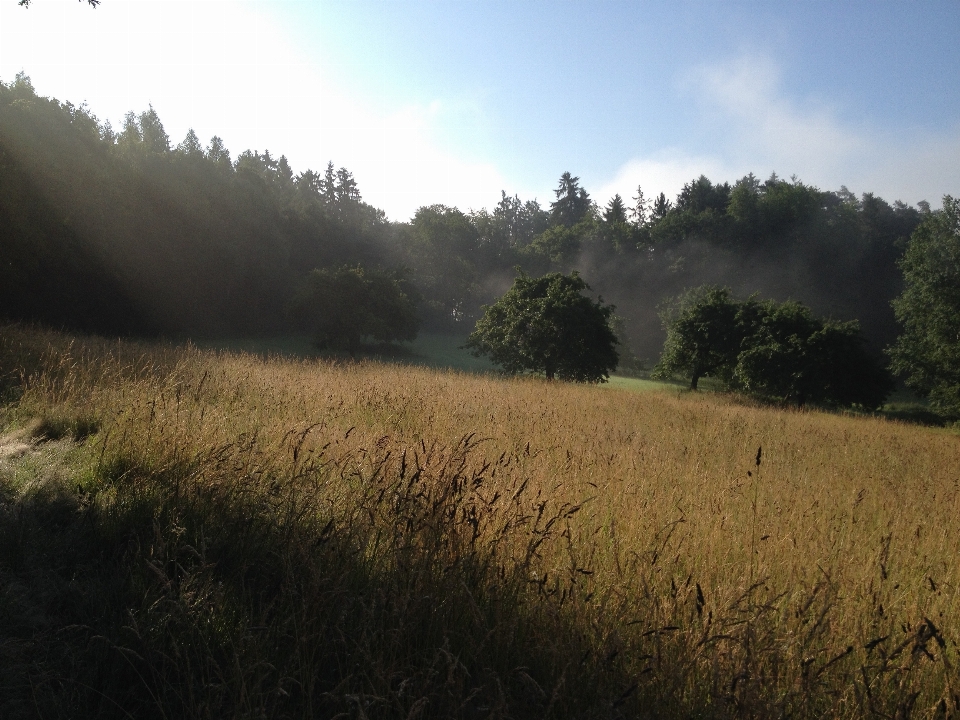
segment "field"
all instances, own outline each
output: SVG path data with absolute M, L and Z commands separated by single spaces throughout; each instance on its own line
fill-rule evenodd
M 699 718 L 770 717 L 955 717 L 959 711 L 960 439 L 955 433 L 883 420 L 747 406 L 717 395 L 569 385 L 379 363 L 292 359 L 183 347 L 111 342 L 6 328 L 0 334 L 0 388 L 5 394 L 0 459 L 0 713 L 7 717 Z

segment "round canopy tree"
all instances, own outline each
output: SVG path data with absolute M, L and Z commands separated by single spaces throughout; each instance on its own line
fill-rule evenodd
M 839 322 L 817 318 L 805 305 L 788 301 L 783 303 L 766 302 L 759 305 L 759 320 L 752 335 L 746 338 L 734 371 L 734 386 L 756 396 L 783 403 L 795 403 L 799 408 L 810 403 L 831 406 L 860 406 L 871 411 L 880 407 L 892 388 L 890 376 L 866 349 L 857 321 Z
M 614 307 L 603 303 L 602 298 L 594 300 L 583 294 L 589 287 L 575 271 L 568 275 L 553 273 L 535 279 L 518 269 L 519 274 L 511 289 L 492 306 L 485 306 L 485 311 L 465 345 L 477 357 L 485 355 L 508 373 L 541 373 L 551 380 L 557 378 L 579 382 L 604 382 L 618 364 L 617 338 L 610 325 Z
M 731 297 L 729 289 L 712 286 L 703 286 L 688 291 L 664 307 L 660 313 L 667 335 L 661 359 L 654 369 L 654 378 L 671 378 L 675 373 L 691 377 L 690 389 L 697 390 L 700 377 L 715 377 L 726 383 L 730 379 L 744 338 L 752 331 L 751 322 L 757 304 L 752 298 L 742 304 Z

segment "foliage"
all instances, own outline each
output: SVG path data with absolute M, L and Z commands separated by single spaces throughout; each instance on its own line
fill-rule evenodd
M 549 381 L 555 378 L 580 382 L 603 382 L 618 365 L 617 338 L 610 326 L 613 307 L 583 295 L 589 287 L 576 272 L 566 275 L 551 273 L 539 278 L 532 278 L 518 268 L 519 274 L 510 290 L 493 305 L 487 308 L 465 344 L 477 356 L 486 355 L 508 373 L 542 372 Z
M 627 210 L 622 198 L 619 194 L 615 194 L 611 199 L 602 214 L 604 222 L 611 224 L 627 224 Z
M 128 114 L 119 133 L 92 115 L 88 109 L 37 96 L 28 78 L 21 74 L 10 84 L 0 83 L 0 189 L 0 214 L 8 219 L 0 243 L 6 257 L 20 257 L 21 253 L 5 253 L 13 245 L 36 259 L 0 269 L 18 276 L 7 288 L 32 288 L 0 308 L 5 318 L 41 320 L 53 325 L 108 332 L 218 334 L 250 334 L 288 329 L 284 309 L 299 281 L 310 268 L 355 263 L 401 265 L 402 257 L 388 257 L 381 246 L 387 225 L 382 213 L 362 202 L 350 173 L 342 168 L 325 176 L 308 171 L 295 177 L 286 158 L 246 151 L 233 162 L 221 139 L 213 137 L 205 150 L 192 129 L 180 144 L 172 143 L 154 109 Z
M 665 309 L 662 316 L 667 332 L 667 341 L 654 373 L 656 377 L 668 377 L 679 373 L 691 377 L 691 388 L 696 389 L 700 378 L 706 376 L 717 378 L 727 387 L 740 390 L 764 399 L 801 406 L 809 403 L 844 406 L 855 405 L 870 409 L 879 407 L 892 388 L 889 376 L 865 347 L 856 321 L 842 323 L 819 319 L 805 306 L 796 302 L 757 301 L 753 296 L 742 302 L 732 299 L 729 289 L 705 286 L 688 292 Z
M 796 404 L 801 407 L 808 403 L 842 406 L 859 406 L 871 410 L 879 408 L 892 388 L 889 376 L 864 348 L 858 325 L 855 321 L 841 323 L 817 319 L 803 304 L 788 301 L 780 304 L 770 302 L 759 305 L 759 321 L 753 333 L 745 338 L 733 371 L 734 386 L 754 395 L 779 402 Z
M 659 361 L 654 369 L 654 378 L 668 378 L 678 373 L 691 377 L 691 389 L 696 390 L 701 377 L 715 377 L 727 382 L 731 379 L 744 338 L 752 331 L 746 322 L 756 304 L 752 299 L 743 304 L 732 300 L 729 289 L 709 286 L 704 286 L 689 291 L 664 307 L 660 314 L 667 332 L 667 338 Z
M 591 218 L 586 218 L 574 226 L 556 225 L 550 227 L 535 237 L 531 243 L 525 248 L 523 255 L 532 259 L 545 259 L 556 265 L 564 265 L 573 262 L 582 249 L 584 237 L 595 229 Z
M 510 247 L 524 247 L 537 235 L 545 230 L 549 224 L 549 213 L 540 207 L 539 203 L 535 200 L 523 202 L 517 196 L 509 197 L 503 190 L 501 200 L 494 209 L 492 216 L 500 232 L 505 236 L 506 242 Z
M 672 202 L 666 198 L 665 194 L 661 192 L 653 202 L 651 213 L 651 220 L 656 223 L 666 217 L 673 208 Z
M 630 219 L 634 226 L 640 228 L 644 227 L 652 217 L 652 203 L 646 199 L 642 186 L 638 186 L 637 191 L 637 195 L 632 197 L 634 204 L 630 207 L 628 211 Z
M 697 214 L 711 210 L 721 214 L 726 212 L 730 199 L 730 188 L 728 184 L 714 185 L 706 176 L 702 175 L 696 179 L 684 185 L 677 198 L 675 206 L 678 213 L 688 213 Z
M 602 213 L 602 234 L 614 253 L 621 253 L 631 250 L 635 247 L 637 240 L 637 235 L 636 231 L 642 224 L 639 218 L 634 225 L 628 221 L 628 211 L 620 195 L 616 194 L 610 201 Z M 642 211 L 642 191 L 638 189 L 641 194 L 636 206 Z M 632 212 L 637 219 L 642 216 L 635 214 L 638 212 L 635 208 Z
M 405 260 L 413 270 L 427 298 L 426 309 L 431 326 L 441 329 L 460 328 L 464 322 L 474 318 L 479 307 L 478 288 L 480 256 L 480 236 L 470 218 L 459 210 L 441 205 L 433 205 L 419 208 L 410 224 L 407 245 L 408 251 Z
M 319 347 L 346 350 L 355 355 L 366 336 L 380 342 L 413 341 L 416 337 L 420 323 L 415 309 L 420 296 L 415 288 L 398 273 L 344 266 L 335 270 L 317 269 L 310 274 L 307 285 L 295 298 L 291 311 L 301 326 L 312 331 Z
M 912 236 L 901 264 L 905 283 L 904 291 L 893 303 L 898 321 L 903 324 L 903 332 L 890 351 L 893 371 L 905 377 L 907 385 L 928 397 L 936 408 L 960 416 L 960 200 L 945 195 L 942 210 L 928 215 Z

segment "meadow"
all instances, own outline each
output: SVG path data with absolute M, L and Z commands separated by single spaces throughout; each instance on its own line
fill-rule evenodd
M 960 437 L 954 432 L 871 418 L 751 406 L 721 395 L 551 383 L 396 364 L 283 358 L 181 346 L 99 340 L 7 327 L 0 334 L 0 656 L 0 713 L 3 717 L 272 718 L 582 718 L 955 717 L 959 711 Z

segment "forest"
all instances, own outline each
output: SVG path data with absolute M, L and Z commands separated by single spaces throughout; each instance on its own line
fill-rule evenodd
M 656 360 L 665 338 L 657 308 L 689 288 L 707 283 L 727 287 L 737 296 L 802 302 L 818 315 L 841 321 L 858 320 L 869 348 L 876 353 L 896 340 L 898 329 L 891 302 L 903 289 L 898 264 L 909 237 L 929 210 L 846 190 L 822 190 L 794 178 L 746 176 L 730 183 L 695 177 L 673 198 L 640 187 L 631 198 L 593 198 L 573 173 L 563 172 L 549 202 L 503 194 L 496 207 L 464 210 L 440 205 L 422 206 L 409 221 L 395 221 L 364 201 L 354 176 L 344 167 L 294 173 L 287 157 L 247 149 L 234 156 L 216 135 L 204 144 L 191 129 L 179 143 L 170 138 L 153 108 L 127 114 L 119 130 L 98 119 L 89 108 L 38 96 L 26 75 L 0 85 L 0 316 L 7 321 L 33 321 L 63 329 L 147 337 L 248 336 L 296 331 L 298 318 L 291 305 L 316 270 L 360 266 L 403 276 L 417 294 L 422 328 L 466 337 L 486 306 L 509 288 L 519 268 L 532 275 L 577 270 L 599 296 L 616 307 L 623 342 L 648 368 Z

